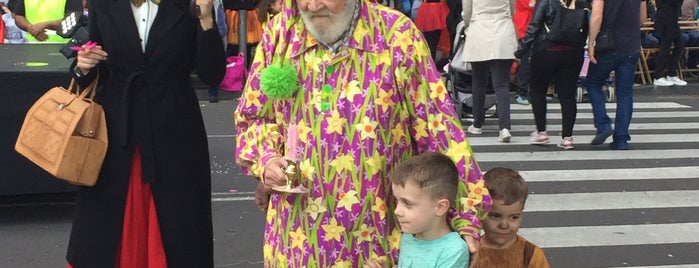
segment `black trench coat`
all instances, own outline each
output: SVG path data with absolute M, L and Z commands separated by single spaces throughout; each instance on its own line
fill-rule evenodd
M 143 53 L 129 0 L 91 0 L 89 10 L 90 40 L 99 43 L 110 56 L 99 65 L 100 85 L 96 99 L 105 109 L 109 139 L 109 148 L 97 184 L 93 187 L 79 187 L 76 208 L 66 260 L 76 268 L 91 267 L 100 268 L 113 267 L 121 237 L 126 194 L 134 151 L 137 146 L 142 156 L 143 180 L 150 183 L 159 221 L 168 267 L 213 267 L 213 247 L 210 168 L 207 138 L 197 98 L 191 82 L 191 74 L 194 69 L 202 81 L 211 85 L 217 85 L 225 74 L 225 57 L 222 41 L 217 28 L 203 31 L 198 20 L 190 14 L 190 0 L 162 0 L 155 20 L 151 28 L 146 48 Z M 85 85 L 91 81 L 98 72 L 91 70 L 86 77 L 79 78 L 79 83 Z

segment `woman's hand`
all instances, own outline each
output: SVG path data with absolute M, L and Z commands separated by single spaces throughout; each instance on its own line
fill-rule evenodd
M 208 30 L 214 27 L 214 23 L 213 14 L 214 10 L 213 5 L 213 0 L 196 0 L 195 3 L 198 8 L 199 12 L 198 17 L 200 21 L 200 24 L 203 30 Z
M 76 67 L 79 68 L 82 74 L 86 74 L 93 68 L 101 61 L 107 59 L 108 54 L 104 51 L 100 45 L 95 46 L 91 48 L 83 44 L 82 49 L 77 52 L 76 63 Z

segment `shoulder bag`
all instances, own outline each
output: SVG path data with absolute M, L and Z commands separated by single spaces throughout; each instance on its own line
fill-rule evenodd
M 556 6 L 556 15 L 550 27 L 546 26 L 548 39 L 555 43 L 568 45 L 576 47 L 584 47 L 587 38 L 588 24 L 588 9 L 583 6 L 576 7 L 576 0 L 572 0 L 569 5 L 566 5 L 565 0 L 559 0 L 560 4 Z

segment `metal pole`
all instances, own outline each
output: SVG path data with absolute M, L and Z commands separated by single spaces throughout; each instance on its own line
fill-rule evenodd
M 247 48 L 246 50 L 247 45 L 246 34 L 247 36 L 246 22 L 247 10 L 239 10 L 239 30 L 238 28 L 239 34 L 238 33 L 239 39 L 239 53 L 242 53 L 244 59 L 244 63 L 247 68 L 247 61 L 248 57 L 247 52 Z

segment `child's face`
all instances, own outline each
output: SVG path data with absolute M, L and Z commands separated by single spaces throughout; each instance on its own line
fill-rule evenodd
M 481 243 L 488 248 L 502 249 L 507 248 L 515 242 L 517 233 L 522 221 L 523 201 L 518 201 L 509 205 L 505 205 L 502 200 L 493 200 L 493 204 L 491 209 L 483 223 L 485 234 L 485 236 Z
M 437 227 L 436 223 L 442 218 L 437 215 L 437 205 L 438 201 L 433 198 L 425 191 L 424 191 L 411 182 L 407 182 L 404 187 L 392 183 L 392 191 L 397 200 L 396 207 L 394 211 L 400 224 L 401 231 L 405 233 L 414 234 L 417 239 L 425 239 L 425 233 Z
M 271 9 L 273 14 L 277 14 L 281 12 L 283 3 L 282 4 L 282 0 L 276 0 L 270 5 L 270 9 Z

